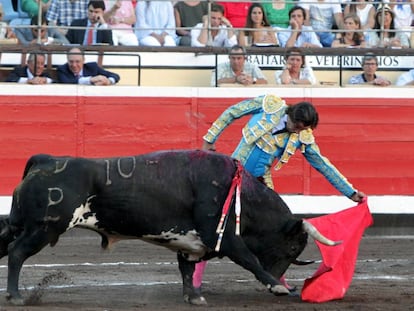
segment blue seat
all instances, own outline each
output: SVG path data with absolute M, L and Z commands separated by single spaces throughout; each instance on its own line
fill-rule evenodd
M 8 22 L 12 20 L 13 19 L 18 18 L 19 16 L 18 12 L 15 11 L 13 7 L 12 0 L 3 0 L 2 3 L 4 13 L 3 20 L 4 21 Z
M 17 3 L 17 7 L 19 18 L 29 18 L 29 16 L 26 12 L 22 11 L 21 4 L 21 0 L 18 0 Z

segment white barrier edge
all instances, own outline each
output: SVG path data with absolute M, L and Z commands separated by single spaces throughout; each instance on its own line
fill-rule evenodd
M 286 87 L 273 85 L 269 85 L 264 87 L 224 87 L 220 88 L 210 87 L 173 87 L 135 86 L 119 85 L 111 87 L 103 86 L 57 84 L 43 85 L 41 94 L 36 86 L 23 84 L 1 83 L 0 96 L 38 96 L 42 97 L 59 96 L 77 97 L 75 96 L 111 97 L 115 96 L 130 97 L 155 97 L 159 98 L 170 97 L 181 97 L 188 98 L 192 97 L 213 98 L 248 98 L 265 94 L 276 94 L 283 98 L 333 98 L 344 98 L 373 99 L 378 98 L 405 99 L 409 99 L 413 98 L 414 92 L 413 88 L 396 87 L 392 86 L 385 88 L 375 88 L 359 87 Z M 404 101 L 405 105 L 410 102 Z
M 282 195 L 282 197 L 286 202 L 294 214 L 327 214 L 335 212 L 354 206 L 356 203 L 342 196 L 316 196 L 294 195 Z M 414 196 L 399 196 L 386 195 L 382 196 L 368 196 L 368 203 L 371 213 L 376 214 L 414 214 Z M 0 196 L 0 215 L 8 215 L 11 207 L 11 196 Z

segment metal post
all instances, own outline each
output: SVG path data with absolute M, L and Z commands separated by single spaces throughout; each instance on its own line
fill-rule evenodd
M 207 42 L 206 46 L 212 46 L 211 26 L 211 0 L 207 0 L 208 6 L 208 21 L 207 38 Z
M 41 21 L 42 15 L 42 5 L 41 7 L 42 1 L 38 1 L 38 8 L 37 25 L 38 34 L 37 39 L 37 43 L 40 44 L 42 43 L 41 33 L 41 29 L 42 25 L 41 26 L 42 20 Z M 36 65 L 36 62 L 35 63 Z

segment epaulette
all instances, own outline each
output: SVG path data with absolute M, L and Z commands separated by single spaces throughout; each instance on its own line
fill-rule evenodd
M 265 113 L 270 114 L 274 113 L 280 110 L 286 103 L 286 102 L 279 97 L 275 95 L 270 94 L 265 96 L 264 96 L 263 100 L 262 107 Z
M 311 144 L 315 142 L 312 129 L 308 129 L 300 131 L 299 136 L 299 141 L 303 144 L 307 145 Z

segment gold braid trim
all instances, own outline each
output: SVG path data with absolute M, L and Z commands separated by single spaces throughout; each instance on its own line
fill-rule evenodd
M 278 162 L 275 166 L 274 168 L 275 170 L 279 170 L 284 164 L 288 162 L 290 158 L 295 152 L 297 148 L 296 147 L 296 143 L 298 142 L 299 136 L 299 135 L 295 133 L 291 133 L 290 135 L 284 151 Z
M 273 190 L 274 190 L 274 187 L 272 178 L 270 169 L 269 169 L 264 173 L 263 178 L 264 182 L 267 187 Z

